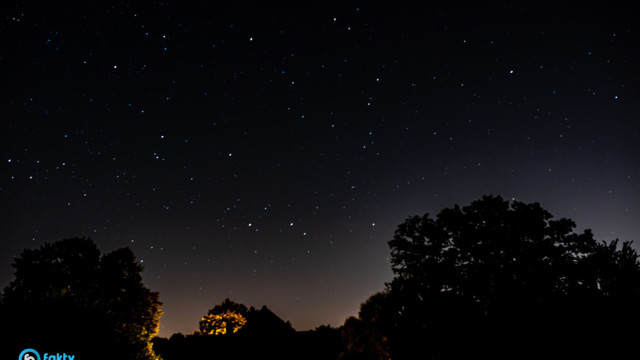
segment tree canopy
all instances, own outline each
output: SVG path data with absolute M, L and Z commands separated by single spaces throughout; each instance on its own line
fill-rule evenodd
M 622 335 L 617 329 L 640 320 L 636 309 L 640 303 L 640 261 L 630 242 L 620 243 L 616 240 L 608 243 L 595 240 L 591 231 L 575 232 L 575 223 L 568 219 L 553 220 L 552 215 L 537 203 L 509 202 L 498 196 L 486 196 L 466 206 L 443 209 L 434 219 L 428 215 L 411 217 L 399 225 L 390 243 L 393 279 L 384 292 L 376 295 L 363 305 L 360 315 L 360 326 L 368 326 L 370 332 L 385 339 L 392 357 L 396 359 L 411 358 L 418 354 L 431 358 L 459 357 L 465 351 L 476 354 L 483 350 L 496 355 L 496 348 L 523 349 L 530 347 L 543 351 L 553 344 L 573 341 L 586 349 L 602 343 L 608 334 Z M 597 336 L 599 341 L 589 341 Z
M 237 334 L 243 336 L 256 337 L 254 336 L 266 337 L 287 336 L 296 333 L 290 323 L 284 321 L 280 318 L 267 307 L 263 306 L 259 309 L 252 307 L 248 309 L 245 305 L 233 301 L 227 298 L 221 303 L 211 308 L 205 316 L 203 316 L 199 323 L 199 327 L 194 333 L 194 335 L 226 335 Z
M 200 321 L 198 330 L 195 331 L 194 335 L 228 335 L 238 332 L 247 322 L 247 309 L 244 305 L 234 302 L 227 298 L 222 303 L 215 306 L 211 309 L 208 312 Z
M 92 359 L 155 359 L 150 340 L 157 334 L 161 312 L 158 293 L 150 291 L 143 285 L 141 275 L 142 268 L 129 248 L 124 248 L 102 255 L 92 240 L 84 238 L 73 238 L 46 244 L 37 249 L 27 249 L 14 261 L 15 279 L 4 289 L 0 306 L 4 339 L 10 339 L 9 343 L 18 348 L 35 346 L 64 349 Z

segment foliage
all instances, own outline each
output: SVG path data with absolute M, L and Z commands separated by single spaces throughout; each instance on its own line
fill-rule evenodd
M 296 360 L 300 359 L 311 360 L 336 360 L 342 349 L 342 343 L 340 337 L 340 330 L 329 326 L 321 326 L 313 330 L 297 332 L 286 322 L 281 319 L 264 305 L 261 309 L 250 308 L 247 313 L 247 324 L 240 330 L 232 335 L 216 336 L 189 335 L 175 334 L 168 338 L 154 338 L 154 349 L 165 360 L 200 359 L 265 359 Z
M 341 355 L 341 360 L 357 359 L 385 360 L 390 358 L 388 338 L 384 334 L 384 324 L 389 320 L 385 319 L 388 296 L 387 292 L 381 292 L 373 295 L 364 303 L 361 306 L 358 318 L 352 316 L 346 320 L 341 330 L 343 342 L 345 347 L 344 351 Z
M 640 302 L 640 261 L 628 241 L 620 245 L 617 240 L 609 243 L 595 241 L 590 230 L 574 233 L 575 223 L 568 219 L 553 220 L 552 215 L 536 203 L 508 202 L 499 197 L 486 196 L 462 208 L 456 206 L 442 210 L 435 219 L 428 215 L 411 217 L 398 227 L 390 244 L 392 269 L 395 276 L 383 294 L 376 295 L 363 305 L 359 319 L 346 321 L 345 328 L 361 326 L 359 336 L 348 336 L 357 353 L 372 351 L 376 346 L 361 340 L 375 336 L 379 347 L 387 346 L 393 359 L 415 358 L 417 353 L 426 358 L 452 358 L 482 353 L 497 356 L 500 348 L 521 349 L 534 348 L 543 353 L 552 344 L 563 344 L 569 354 L 568 344 L 573 341 L 589 350 L 613 341 L 613 337 L 604 337 L 625 325 L 631 325 L 640 318 L 636 309 Z M 589 341 L 595 332 L 599 335 L 598 341 Z
M 15 279 L 4 290 L 0 311 L 8 338 L 14 338 L 15 346 L 22 346 L 22 342 L 67 348 L 80 354 L 84 352 L 92 358 L 108 358 L 114 356 L 125 359 L 155 359 L 150 342 L 158 331 L 161 312 L 158 293 L 152 292 L 143 285 L 140 274 L 142 268 L 129 248 L 124 248 L 102 255 L 92 240 L 84 238 L 73 238 L 46 244 L 35 250 L 27 249 L 14 261 Z M 53 331 L 35 332 L 31 329 L 44 327 Z M 102 349 L 96 354 L 98 348 Z
M 207 314 L 200 320 L 199 329 L 195 331 L 194 335 L 221 335 L 237 333 L 247 322 L 247 309 L 244 305 L 233 302 L 227 298 L 220 304 L 209 310 Z

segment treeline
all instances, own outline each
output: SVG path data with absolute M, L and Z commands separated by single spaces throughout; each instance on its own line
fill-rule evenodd
M 209 310 L 199 323 L 199 328 L 191 335 L 175 334 L 169 338 L 154 338 L 153 349 L 165 360 L 176 360 L 193 357 L 198 359 L 219 358 L 254 359 L 258 358 L 281 359 L 335 360 L 345 350 L 340 330 L 327 326 L 322 326 L 312 331 L 296 332 L 290 323 L 283 320 L 264 305 L 261 309 L 247 308 L 243 305 L 226 299 L 221 303 Z M 215 354 L 210 353 L 215 348 Z
M 338 329 L 326 327 L 322 327 L 312 331 L 296 332 L 237 333 L 228 335 L 210 336 L 175 334 L 168 339 L 164 338 L 157 338 L 153 340 L 153 348 L 164 360 L 199 359 L 277 359 L 296 360 L 300 359 L 319 360 L 336 360 L 344 350 L 343 343 Z
M 143 286 L 140 274 L 142 269 L 129 248 L 102 255 L 90 239 L 68 239 L 23 252 L 13 263 L 16 278 L 4 290 L 0 299 L 0 322 L 3 351 L 14 356 L 25 348 L 54 347 L 77 355 L 76 359 L 108 360 L 203 359 L 252 359 L 259 358 L 300 359 L 378 360 L 488 358 L 496 359 L 581 358 L 623 358 L 632 353 L 640 333 L 640 261 L 630 242 L 596 241 L 590 231 L 574 232 L 575 223 L 568 219 L 555 219 L 537 203 L 510 202 L 494 196 L 486 196 L 466 206 L 442 209 L 436 216 L 414 216 L 399 225 L 389 244 L 394 278 L 384 289 L 363 302 L 357 317 L 349 317 L 340 328 L 321 327 L 313 331 L 297 332 L 267 308 L 251 309 L 227 299 L 204 314 L 194 335 L 175 334 L 168 339 L 156 338 L 161 312 L 158 294 Z
M 640 264 L 637 253 L 629 243 L 596 241 L 590 230 L 574 233 L 575 223 L 568 219 L 555 219 L 537 203 L 508 202 L 499 197 L 486 196 L 466 206 L 442 209 L 434 218 L 428 215 L 411 217 L 399 225 L 390 243 L 393 279 L 383 291 L 373 296 L 362 305 L 359 316 L 348 319 L 343 329 L 347 332 L 347 353 L 369 359 L 447 359 L 480 358 L 503 359 L 576 358 L 629 358 L 640 335 Z

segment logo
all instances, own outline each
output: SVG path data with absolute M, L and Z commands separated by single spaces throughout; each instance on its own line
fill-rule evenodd
M 41 360 L 39 354 L 36 350 L 32 349 L 26 349 L 21 352 L 19 356 L 19 360 Z
M 18 360 L 42 360 L 39 354 L 36 350 L 32 349 L 24 349 L 20 354 Z M 75 356 L 73 355 L 68 355 L 65 353 L 61 354 L 57 353 L 55 354 L 44 353 L 44 360 L 74 360 Z

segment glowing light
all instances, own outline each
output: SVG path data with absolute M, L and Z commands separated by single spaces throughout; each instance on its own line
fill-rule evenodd
M 227 334 L 227 331 L 231 331 L 231 333 L 235 333 L 241 329 L 247 322 L 246 318 L 242 315 L 231 310 L 228 310 L 223 313 L 206 315 L 200 320 L 200 330 L 196 331 L 196 334 L 201 335 L 223 335 Z

